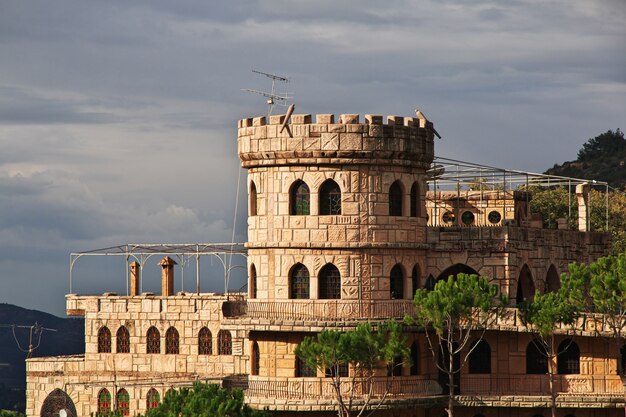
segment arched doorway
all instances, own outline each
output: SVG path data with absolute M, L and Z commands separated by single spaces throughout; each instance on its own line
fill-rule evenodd
M 45 399 L 41 408 L 40 417 L 77 417 L 76 409 L 74 404 L 70 397 L 62 390 L 57 388 L 50 393 Z
M 442 280 L 447 280 L 450 275 L 455 276 L 460 273 L 464 273 L 469 275 L 473 274 L 478 275 L 477 271 L 465 264 L 458 263 L 447 268 L 438 276 L 437 281 Z
M 516 299 L 517 304 L 519 304 L 525 300 L 529 301 L 533 301 L 535 293 L 535 287 L 532 275 L 530 269 L 525 263 L 521 270 L 518 280 Z
M 449 380 L 448 373 L 443 371 L 442 369 L 449 369 L 449 351 L 446 343 L 440 345 L 438 360 L 438 381 L 443 390 L 442 394 L 447 396 L 450 392 Z M 459 396 L 460 392 L 461 374 L 460 376 L 461 361 L 460 354 L 456 353 L 453 357 L 453 370 L 455 371 L 453 375 L 454 394 Z M 453 350 L 454 351 L 458 350 L 458 345 L 454 343 Z

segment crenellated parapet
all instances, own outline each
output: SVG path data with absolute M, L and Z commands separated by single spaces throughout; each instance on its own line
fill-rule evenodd
M 362 123 L 358 114 L 343 114 L 336 120 L 334 114 L 317 114 L 313 124 L 311 114 L 294 114 L 284 128 L 285 115 L 274 115 L 269 117 L 269 124 L 266 117 L 246 118 L 238 121 L 238 148 L 242 166 L 247 168 L 261 166 L 309 164 L 370 164 L 419 167 L 427 170 L 434 157 L 434 131 L 432 123 L 424 118 L 395 116 L 387 116 L 385 121 L 382 115 L 365 115 Z

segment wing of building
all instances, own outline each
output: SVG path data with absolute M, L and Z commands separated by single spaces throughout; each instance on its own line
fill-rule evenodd
M 535 354 L 532 335 L 520 322 L 516 304 L 536 293 L 558 289 L 560 276 L 571 262 L 590 262 L 609 253 L 610 243 L 607 233 L 589 230 L 588 185 L 580 181 L 498 169 L 434 158 L 434 126 L 424 118 L 390 116 L 345 114 L 336 119 L 334 115 L 295 115 L 281 132 L 284 116 L 248 118 L 238 121 L 238 154 L 248 174 L 248 241 L 238 253 L 247 258 L 248 282 L 246 293 L 209 294 L 200 292 L 174 292 L 180 269 L 175 257 L 211 254 L 216 249 L 202 245 L 119 248 L 128 263 L 127 294 L 67 295 L 67 312 L 85 317 L 85 355 L 27 360 L 27 417 L 84 417 L 116 408 L 128 416 L 156 406 L 168 390 L 203 380 L 244 388 L 247 402 L 253 407 L 279 411 L 281 415 L 336 415 L 331 379 L 306 367 L 293 353 L 303 338 L 325 329 L 350 329 L 362 321 L 378 322 L 411 314 L 414 290 L 433 287 L 437 280 L 462 272 L 487 276 L 512 301 L 503 318 L 485 333 L 484 340 L 456 380 L 457 416 L 547 416 L 550 399 L 545 359 Z M 624 389 L 616 370 L 616 353 L 595 321 L 587 321 L 575 332 L 564 328 L 558 342 L 567 341 L 567 354 L 560 357 L 554 386 L 563 416 L 623 416 Z M 407 337 L 414 363 L 389 376 L 384 368 L 376 379 L 373 393 L 389 391 L 379 416 L 442 416 L 447 380 L 437 370 L 422 330 L 413 327 Z M 547 182 L 551 186 L 565 184 L 579 210 L 575 231 L 564 218 L 555 229 L 542 228 L 542 219 L 530 212 L 530 186 Z M 160 278 L 142 276 L 142 263 L 159 253 L 162 294 L 142 293 L 142 280 Z

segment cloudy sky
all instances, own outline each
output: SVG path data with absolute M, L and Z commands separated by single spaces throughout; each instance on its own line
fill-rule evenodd
M 267 113 L 263 98 L 242 92 L 241 88 L 270 89 L 269 81 L 250 72 L 254 69 L 290 76 L 286 90 L 293 94 L 298 113 L 361 113 L 409 115 L 420 106 L 444 138 L 436 143 L 437 155 L 539 173 L 559 162 L 574 159 L 582 143 L 607 129 L 626 128 L 626 0 L 486 0 L 288 1 L 124 0 L 90 1 L 0 0 L 0 300 L 63 315 L 70 253 L 132 242 L 223 242 L 231 240 L 239 168 L 236 153 L 236 120 Z M 105 261 L 81 260 L 75 290 L 82 292 L 122 291 L 124 268 L 119 258 Z M 236 240 L 245 241 L 243 204 L 237 220 Z M 206 289 L 223 289 L 222 278 L 207 279 Z

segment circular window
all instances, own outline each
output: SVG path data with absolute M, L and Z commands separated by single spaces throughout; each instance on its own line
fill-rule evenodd
M 461 219 L 464 225 L 470 225 L 474 223 L 475 218 L 474 214 L 470 211 L 466 211 L 462 213 Z
M 501 214 L 497 211 L 494 210 L 494 211 L 489 212 L 488 217 L 488 221 L 493 224 L 496 224 L 500 222 L 501 220 Z
M 454 222 L 455 220 L 455 214 L 449 211 L 448 211 L 444 213 L 442 217 L 443 222 L 449 224 Z

